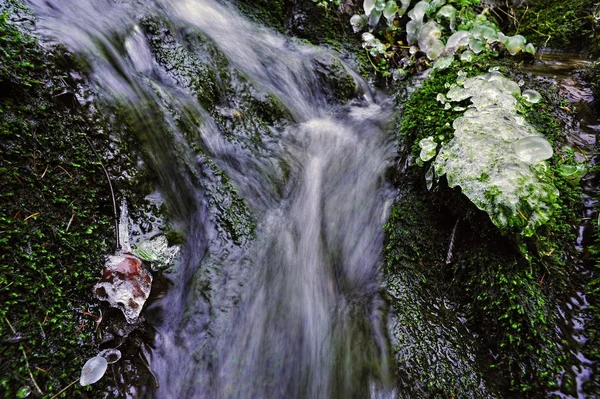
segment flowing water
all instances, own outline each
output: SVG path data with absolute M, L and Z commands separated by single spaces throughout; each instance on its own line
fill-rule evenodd
M 158 334 L 150 359 L 160 387 L 153 394 L 160 398 L 353 398 L 393 396 L 383 302 L 379 295 L 382 263 L 381 254 L 386 201 L 390 194 L 383 175 L 394 148 L 386 127 L 391 117 L 391 101 L 373 94 L 353 72 L 325 50 L 300 44 L 248 23 L 232 7 L 210 0 L 184 0 L 144 2 L 101 0 L 80 0 L 75 8 L 71 0 L 31 0 L 43 33 L 83 55 L 90 64 L 92 81 L 105 102 L 126 109 L 146 155 L 146 163 L 158 175 L 160 196 L 170 208 L 174 223 L 187 237 L 180 260 L 168 277 L 173 283 L 166 296 L 153 306 Z M 357 87 L 347 102 L 338 95 L 340 80 Z M 223 171 L 229 177 L 230 191 L 220 196 Z

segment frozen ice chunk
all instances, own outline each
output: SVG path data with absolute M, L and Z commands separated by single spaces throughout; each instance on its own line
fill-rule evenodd
M 410 20 L 406 25 L 407 41 L 409 45 L 413 45 L 417 42 L 419 30 L 422 26 L 421 22 L 416 22 L 418 21 Z
M 535 91 L 537 90 L 528 89 L 528 90 L 523 91 L 522 96 L 528 103 L 534 104 L 539 102 L 542 98 L 539 92 Z
M 471 36 L 471 33 L 467 31 L 457 31 L 449 37 L 446 46 L 446 50 L 450 52 L 454 52 L 461 47 L 465 47 L 469 44 L 469 40 Z
M 152 277 L 148 271 L 144 268 L 140 259 L 130 254 L 122 254 L 110 256 L 105 265 L 102 280 L 94 286 L 94 291 L 97 297 L 101 300 L 108 301 L 111 306 L 120 309 L 123 313 L 128 323 L 132 324 L 136 322 L 149 295 L 152 283 Z
M 361 15 L 356 14 L 351 17 L 350 22 L 352 26 L 354 32 L 357 33 L 361 31 L 367 26 L 368 20 L 366 16 L 364 15 L 365 14 Z
M 392 25 L 393 21 L 395 18 L 395 16 L 398 11 L 398 7 L 396 1 L 392 0 L 391 0 L 387 2 L 383 11 L 383 14 L 386 19 L 388 23 L 388 25 Z
M 471 37 L 469 41 L 469 48 L 476 54 L 478 54 L 482 52 L 485 48 L 485 44 L 486 43 L 481 40 L 474 37 Z
M 369 16 L 374 8 L 375 8 L 376 0 L 364 0 L 363 4 L 363 8 L 365 12 L 366 15 Z
M 157 235 L 149 240 L 143 241 L 137 246 L 133 252 L 140 258 L 145 261 L 151 262 L 152 268 L 154 271 L 164 269 L 172 265 L 174 261 L 179 254 L 180 250 L 179 246 L 173 246 L 169 247 L 167 239 L 164 235 Z
M 99 352 L 98 356 L 105 358 L 108 364 L 112 364 L 115 363 L 120 360 L 122 355 L 121 352 L 117 349 L 106 349 Z
M 472 61 L 475 55 L 471 50 L 465 50 L 461 55 L 460 57 L 461 61 L 470 62 Z
M 437 144 L 434 140 L 432 136 L 423 139 L 419 142 L 419 146 L 421 149 L 420 156 L 421 160 L 425 162 L 431 160 L 436 154 Z
M 425 1 L 419 1 L 408 14 L 408 17 L 412 20 L 422 25 L 425 14 L 429 7 L 429 2 Z
M 377 25 L 378 24 L 383 12 L 383 10 L 378 10 L 380 9 L 375 8 L 371 13 L 369 17 L 369 21 L 368 21 L 370 29 L 374 29 Z
M 369 32 L 366 32 L 362 34 L 363 46 L 364 47 L 372 46 L 374 43 L 376 39 L 374 35 L 373 34 Z
M 434 10 L 434 11 L 438 9 L 446 3 L 446 0 L 432 0 L 430 3 L 430 10 Z
M 83 386 L 91 385 L 100 380 L 106 372 L 108 363 L 104 357 L 96 356 L 89 359 L 84 365 L 81 372 L 80 380 L 80 384 Z
M 514 35 L 516 36 L 508 37 L 506 39 L 505 46 L 511 55 L 515 55 L 525 48 L 526 46 L 526 38 L 520 35 Z
M 492 43 L 498 40 L 498 32 L 492 27 L 488 25 L 484 24 L 475 25 L 471 31 L 472 35 L 476 38 L 487 42 Z
M 465 79 L 462 86 L 452 85 L 446 95 L 448 101 L 462 101 L 470 99 L 472 104 L 463 115 L 453 121 L 454 137 L 440 148 L 433 164 L 436 177 L 446 176 L 448 183 L 451 187 L 460 186 L 463 194 L 480 209 L 487 213 L 494 224 L 501 228 L 513 228 L 527 236 L 533 235 L 537 227 L 549 220 L 553 212 L 552 203 L 559 194 L 557 189 L 541 177 L 538 163 L 551 157 L 553 152 L 549 142 L 544 138 L 516 112 L 516 96 L 520 91 L 518 84 L 505 77 L 497 70 L 487 74 Z M 457 112 L 463 107 L 454 107 Z M 443 107 L 447 107 L 451 104 L 447 102 Z
M 437 20 L 440 24 L 442 19 L 444 19 L 448 20 L 449 24 L 450 30 L 454 30 L 455 28 L 456 16 L 457 11 L 453 6 L 449 5 L 445 5 L 437 12 L 436 17 Z
M 448 55 L 446 56 L 441 58 L 435 63 L 433 68 L 435 69 L 442 70 L 448 68 L 450 65 L 454 60 L 454 55 Z
M 440 55 L 444 48 L 444 46 L 440 39 L 442 32 L 439 25 L 434 21 L 430 21 L 423 25 L 418 34 L 418 45 L 421 50 L 427 54 L 430 59 L 435 59 Z
M 530 136 L 518 140 L 513 145 L 515 152 L 520 159 L 528 163 L 536 163 L 551 158 L 553 154 L 553 150 L 549 142 L 544 138 L 540 136 Z
M 524 51 L 530 54 L 534 55 L 536 51 L 536 50 L 535 46 L 531 43 L 528 43 L 525 47 L 523 51 Z

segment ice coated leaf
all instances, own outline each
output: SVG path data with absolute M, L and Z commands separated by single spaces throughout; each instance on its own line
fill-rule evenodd
M 82 369 L 80 379 L 80 384 L 83 386 L 91 385 L 100 380 L 106 372 L 108 363 L 104 357 L 96 356 L 89 359 L 85 364 Z
M 369 16 L 374 8 L 375 8 L 376 0 L 364 0 L 363 5 L 364 10 L 366 15 Z
M 446 95 L 447 100 L 457 102 L 469 99 L 472 104 L 463 115 L 453 121 L 454 137 L 440 149 L 434 162 L 435 176 L 440 177 L 445 175 L 450 187 L 460 186 L 463 194 L 480 209 L 486 212 L 494 224 L 501 228 L 510 228 L 519 231 L 525 236 L 532 236 L 538 227 L 549 220 L 553 213 L 553 203 L 560 193 L 546 176 L 542 162 L 552 156 L 552 147 L 517 111 L 517 101 L 515 97 L 521 93 L 517 83 L 505 77 L 498 70 L 492 72 L 463 80 L 462 86 L 453 85 Z M 568 167 L 563 173 L 573 173 Z
M 398 10 L 398 7 L 396 1 L 392 0 L 391 0 L 386 3 L 383 13 L 384 17 L 388 20 L 388 26 L 392 24 L 396 14 Z

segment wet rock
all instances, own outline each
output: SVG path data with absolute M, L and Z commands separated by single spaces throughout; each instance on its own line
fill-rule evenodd
M 101 282 L 95 285 L 94 292 L 98 299 L 109 302 L 111 306 L 122 311 L 128 323 L 132 324 L 136 322 L 145 303 L 150 293 L 152 282 L 152 276 L 144 267 L 140 259 L 130 254 L 122 254 L 118 255 L 110 256 L 105 265 L 105 268 Z

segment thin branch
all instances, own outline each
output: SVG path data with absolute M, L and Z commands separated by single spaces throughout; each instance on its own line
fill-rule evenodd
M 42 391 L 38 385 L 31 371 L 27 356 L 25 351 L 22 345 L 20 345 L 20 348 L 23 354 L 29 374 L 33 384 L 37 390 L 40 395 L 44 395 Z M 15 333 L 16 335 L 16 331 L 6 316 L 4 318 L 6 322 L 9 326 L 14 335 Z
M 113 208 L 113 212 L 115 227 L 115 234 L 116 248 L 118 251 L 121 247 L 121 243 L 119 233 L 119 222 L 115 196 L 111 180 L 107 170 L 106 169 L 98 152 L 97 152 L 88 136 L 84 133 L 82 133 L 88 144 L 96 156 L 103 170 L 107 180 L 110 189 Z

